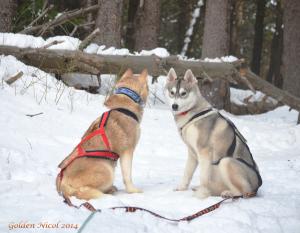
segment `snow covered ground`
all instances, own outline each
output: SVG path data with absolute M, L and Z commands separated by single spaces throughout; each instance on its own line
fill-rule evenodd
M 84 209 L 73 209 L 64 204 L 55 189 L 55 179 L 58 172 L 57 165 L 74 147 L 91 122 L 105 110 L 103 103 L 105 96 L 88 94 L 65 86 L 51 76 L 36 68 L 27 66 L 10 56 L 0 56 L 0 63 L 0 190 L 0 232 L 77 232 L 78 229 L 61 229 L 62 224 L 72 224 L 79 227 L 90 213 Z M 293 233 L 300 232 L 300 125 L 296 125 L 297 113 L 284 106 L 264 114 L 251 116 L 234 116 L 224 112 L 237 126 L 246 138 L 260 169 L 263 181 L 263 185 L 258 192 L 258 197 L 227 202 L 218 209 L 189 223 L 173 224 L 142 212 L 132 213 L 107 210 L 95 215 L 83 232 L 206 232 L 258 232 L 271 233 L 282 232 Z M 140 194 L 125 194 L 119 167 L 117 167 L 115 184 L 120 189 L 114 196 L 108 195 L 102 199 L 91 202 L 99 208 L 127 205 L 143 207 L 168 217 L 179 218 L 190 215 L 222 199 L 214 196 L 204 200 L 195 199 L 191 190 L 177 193 L 173 191 L 181 178 L 186 158 L 186 148 L 179 138 L 171 112 L 151 94 L 147 105 L 142 123 L 142 135 L 136 150 L 134 160 L 133 178 L 135 185 L 145 191 Z M 21 70 L 24 72 L 24 76 L 10 87 L 3 80 Z M 151 92 L 163 99 L 162 90 L 163 76 L 159 83 L 151 86 Z M 25 223 L 34 224 L 34 228 L 13 228 Z M 192 185 L 197 185 L 200 171 L 196 171 Z M 43 229 L 41 224 L 58 224 L 58 227 L 48 228 Z M 25 115 L 43 112 L 34 118 Z

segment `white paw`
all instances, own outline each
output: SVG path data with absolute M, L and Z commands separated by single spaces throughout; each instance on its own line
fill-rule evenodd
M 194 192 L 194 196 L 198 198 L 203 199 L 208 197 L 212 195 L 211 194 L 210 190 L 207 187 L 201 186 Z
M 200 185 L 196 185 L 198 186 L 192 186 L 192 190 L 195 191 L 197 191 L 200 187 Z
M 143 191 L 133 186 L 134 187 L 127 187 L 126 189 L 127 193 L 142 193 Z
M 173 190 L 175 191 L 184 191 L 188 189 L 188 186 L 186 185 L 178 185 L 180 186 L 176 186 L 178 187 Z

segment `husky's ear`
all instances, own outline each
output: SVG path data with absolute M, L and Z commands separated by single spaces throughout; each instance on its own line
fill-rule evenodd
M 147 82 L 148 73 L 147 69 L 144 69 L 140 75 L 139 74 L 139 79 L 144 82 Z
M 189 83 L 194 84 L 198 82 L 194 75 L 190 69 L 188 69 L 185 74 L 184 76 L 184 80 L 188 82 Z
M 120 79 L 120 81 L 128 77 L 132 77 L 133 75 L 133 73 L 131 69 L 129 68 L 128 68 L 125 73 L 124 73 Z
M 171 82 L 177 79 L 177 75 L 174 69 L 172 67 L 169 71 L 169 72 L 167 76 L 167 81 L 170 82 Z

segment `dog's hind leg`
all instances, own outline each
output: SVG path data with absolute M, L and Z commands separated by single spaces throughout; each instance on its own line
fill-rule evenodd
M 104 195 L 100 190 L 87 186 L 82 186 L 84 187 L 80 187 L 77 191 L 76 189 L 75 195 L 78 199 L 82 199 L 86 200 L 95 199 L 100 197 Z
M 252 193 L 253 189 L 249 178 L 252 174 L 254 172 L 245 165 L 241 163 L 237 160 L 233 158 L 223 158 L 218 165 L 220 170 L 220 174 L 224 183 L 227 188 L 228 189 L 221 191 L 221 196 L 226 197 L 228 197 L 241 196 L 245 194 Z

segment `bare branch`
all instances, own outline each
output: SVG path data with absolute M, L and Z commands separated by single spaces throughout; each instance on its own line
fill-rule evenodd
M 80 51 L 83 51 L 90 43 L 97 35 L 98 33 L 99 35 L 100 30 L 101 29 L 97 28 L 91 33 L 80 43 L 79 48 Z
M 58 40 L 60 41 L 57 40 L 55 40 L 41 47 L 41 49 L 46 49 L 54 45 L 60 44 L 64 42 L 63 40 Z
M 150 91 L 151 93 L 155 98 L 156 99 L 157 99 L 163 104 L 165 104 L 165 102 L 154 93 L 155 92 Z
M 53 20 L 41 25 L 33 26 L 29 28 L 24 29 L 22 32 L 23 34 L 27 34 L 34 33 L 38 31 L 38 34 L 41 35 L 47 31 L 48 30 L 52 28 L 62 24 L 71 19 L 76 18 L 80 16 L 83 16 L 91 12 L 93 12 L 99 9 L 100 6 L 99 5 L 95 5 L 90 7 L 84 8 L 77 10 L 68 11 L 63 13 L 57 17 L 53 19 Z
M 255 94 L 256 92 L 253 86 L 248 80 L 245 76 L 240 76 L 240 78 L 244 84 L 246 84 L 249 89 Z
M 22 77 L 24 73 L 21 71 L 19 72 L 15 75 L 11 77 L 4 81 L 9 85 L 10 85 Z
M 93 21 L 79 25 L 74 25 L 74 27 L 72 31 L 69 35 L 69 36 L 73 36 L 77 30 L 81 27 L 85 27 L 94 25 L 95 23 L 95 21 Z
M 31 114 L 26 114 L 26 116 L 31 117 L 33 117 L 43 114 L 43 112 L 39 112 L 41 113 Z
M 26 28 L 19 32 L 19 33 L 23 33 L 22 34 L 26 32 L 28 29 L 29 28 L 30 28 L 35 24 L 44 16 L 48 13 L 48 11 L 52 10 L 54 6 L 54 5 L 51 4 L 51 5 L 44 10 L 40 15 L 29 24 Z

